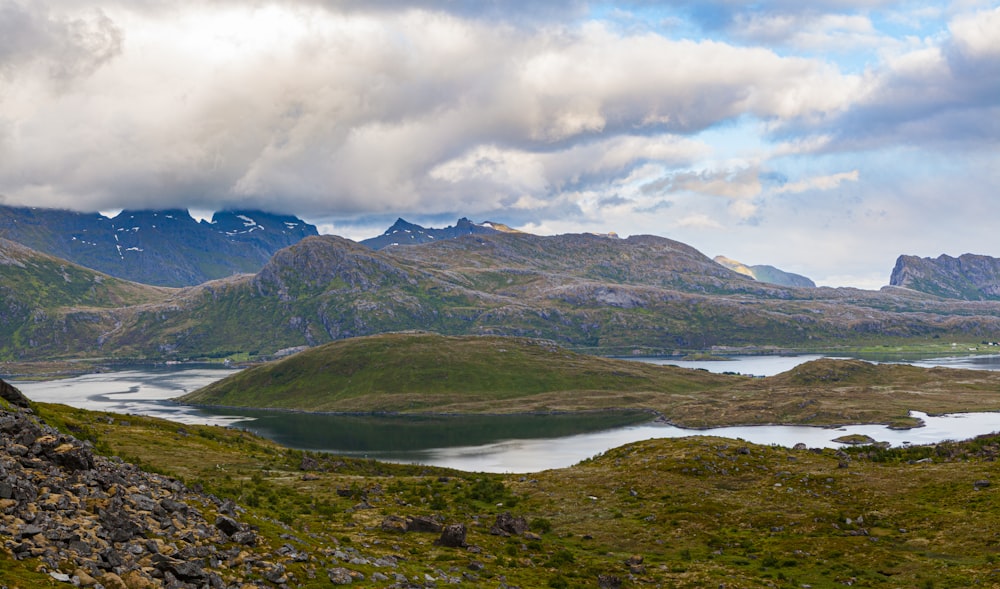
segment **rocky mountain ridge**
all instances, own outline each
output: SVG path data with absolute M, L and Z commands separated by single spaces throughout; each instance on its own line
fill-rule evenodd
M 380 250 L 387 247 L 404 245 L 415 245 L 450 239 L 468 235 L 517 232 L 507 226 L 499 223 L 487 222 L 477 224 L 464 217 L 459 219 L 455 225 L 443 228 L 429 228 L 408 222 L 400 218 L 381 235 L 363 240 L 358 242 L 374 250 Z
M 890 277 L 890 285 L 910 289 L 945 298 L 972 301 L 1000 301 L 1000 259 L 988 256 L 965 253 L 956 258 L 943 254 L 936 258 L 932 258 L 903 255 L 898 258 Z
M 53 209 L 0 206 L 0 237 L 118 278 L 159 286 L 191 286 L 236 274 L 257 272 L 275 252 L 317 232 L 316 228 L 295 217 L 255 211 L 217 211 L 210 221 L 197 221 L 185 210 L 161 210 L 123 211 L 111 219 L 98 213 L 83 213 Z

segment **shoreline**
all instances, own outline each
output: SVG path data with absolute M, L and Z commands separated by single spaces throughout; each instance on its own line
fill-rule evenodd
M 922 418 L 915 418 L 918 423 L 909 427 L 894 426 L 892 422 L 881 421 L 826 424 L 815 424 L 788 422 L 760 422 L 720 424 L 701 426 L 690 426 L 679 423 L 668 418 L 659 411 L 648 408 L 626 408 L 586 409 L 577 411 L 561 410 L 537 411 L 465 413 L 431 412 L 359 411 L 311 411 L 302 409 L 274 408 L 183 403 L 168 399 L 163 401 L 178 406 L 200 409 L 208 409 L 242 411 L 257 411 L 265 413 L 358 417 L 428 418 L 501 417 L 560 415 L 593 415 L 605 413 L 639 413 L 653 416 L 647 421 L 637 422 L 631 425 L 659 424 L 693 432 L 702 432 L 715 429 L 761 427 L 805 427 L 829 430 L 862 426 L 881 426 L 894 431 L 911 431 L 927 426 Z M 929 417 L 951 415 L 948 413 L 933 413 L 919 412 Z M 967 413 L 1000 413 L 1000 411 L 977 411 Z

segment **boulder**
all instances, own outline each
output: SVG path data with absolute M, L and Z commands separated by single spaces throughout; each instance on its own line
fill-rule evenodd
M 59 445 L 46 455 L 55 463 L 72 472 L 76 471 L 89 470 L 94 468 L 94 458 L 92 453 L 89 449 L 70 443 Z
M 216 520 L 215 525 L 217 528 L 228 536 L 230 536 L 242 530 L 241 525 L 235 520 L 229 517 L 223 515 L 219 515 Z
M 178 560 L 168 556 L 158 554 L 153 556 L 152 560 L 154 567 L 164 573 L 169 572 L 179 580 L 198 583 L 207 580 L 207 575 L 204 570 L 201 563 L 193 560 L 189 561 Z
M 464 524 L 451 524 L 444 527 L 440 537 L 434 544 L 446 547 L 466 547 L 466 528 Z
M 341 567 L 337 567 L 328 570 L 328 576 L 332 584 L 337 585 L 345 585 L 352 584 L 357 573 L 348 569 Z
M 526 520 L 523 516 L 514 516 L 509 512 L 504 512 L 497 515 L 496 521 L 490 530 L 490 534 L 504 536 L 521 535 L 528 530 L 528 524 Z
M 443 528 L 443 524 L 432 516 L 414 516 L 409 518 L 406 523 L 406 531 L 411 532 L 440 533 Z
M 103 586 L 107 589 L 128 589 L 128 587 L 120 576 L 112 572 L 108 572 L 101 576 L 100 581 Z
M 408 531 L 408 524 L 402 517 L 391 515 L 383 519 L 381 523 L 381 530 L 389 532 L 404 533 Z

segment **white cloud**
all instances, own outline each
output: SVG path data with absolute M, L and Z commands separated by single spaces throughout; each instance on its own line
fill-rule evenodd
M 761 187 L 756 167 L 715 170 L 706 170 L 697 172 L 689 171 L 674 173 L 649 186 L 651 191 L 675 192 L 692 192 L 705 195 L 726 197 L 736 199 L 753 197 L 760 193 Z
M 56 14 L 48 10 L 46 3 L 9 0 L 0 6 L 0 75 L 16 83 L 32 75 L 46 78 L 60 87 L 76 78 L 89 75 L 120 53 L 122 42 L 122 31 L 98 7 L 78 9 Z
M 718 221 L 703 213 L 694 213 L 679 219 L 672 223 L 673 227 L 689 229 L 722 229 L 724 226 Z
M 754 13 L 738 15 L 733 24 L 733 29 L 740 37 L 758 42 L 780 43 L 807 51 L 826 51 L 841 53 L 872 47 L 880 47 L 888 43 L 896 43 L 876 30 L 868 16 L 863 15 L 792 13 Z
M 835 150 L 873 149 L 891 145 L 907 144 L 962 151 L 993 148 L 1000 140 L 1000 125 L 995 114 L 1000 104 L 1000 8 L 961 14 L 951 20 L 946 36 L 932 38 L 909 51 L 889 55 L 884 63 L 867 74 L 853 105 L 840 116 L 832 116 L 810 131 L 833 137 L 826 149 Z
M 977 59 L 994 59 L 1000 57 L 1000 7 L 971 14 L 964 14 L 957 17 L 951 22 L 949 26 L 956 48 L 964 54 Z
M 768 0 L 748 4 L 722 0 L 622 3 L 619 10 L 596 12 L 583 0 L 442 3 L 429 0 L 344 1 L 292 0 L 285 2 L 122 0 L 0 0 L 0 191 L 8 204 L 66 206 L 95 211 L 131 207 L 258 207 L 303 215 L 336 232 L 361 237 L 397 216 L 469 214 L 541 232 L 579 231 L 664 234 L 743 259 L 742 249 L 754 247 L 755 260 L 805 269 L 810 262 L 849 268 L 827 276 L 871 275 L 857 260 L 874 250 L 858 232 L 893 232 L 892 243 L 878 244 L 881 257 L 923 239 L 957 240 L 986 254 L 994 232 L 980 214 L 993 204 L 1000 125 L 1000 15 L 995 2 L 953 2 L 944 7 L 885 0 Z
M 851 170 L 853 171 L 821 176 L 817 176 L 798 181 L 785 184 L 773 191 L 776 193 L 799 193 L 814 190 L 830 190 L 836 188 L 846 181 L 857 182 L 859 178 L 859 170 Z
M 148 13 L 111 4 L 106 14 L 126 35 L 121 54 L 59 93 L 48 91 L 23 68 L 21 89 L 0 98 L 4 158 L 0 159 L 0 190 L 18 202 L 46 187 L 44 204 L 102 208 L 169 205 L 208 208 L 241 205 L 272 207 L 276 197 L 300 214 L 383 213 L 400 209 L 432 212 L 496 209 L 529 197 L 541 201 L 580 182 L 604 183 L 627 177 L 633 168 L 655 160 L 668 167 L 688 165 L 707 148 L 679 137 L 743 115 L 772 120 L 824 117 L 847 107 L 857 81 L 818 61 L 784 57 L 760 48 L 743 48 L 712 41 L 676 41 L 653 33 L 623 34 L 601 24 L 520 28 L 421 10 L 338 13 L 308 4 L 293 6 L 224 3 L 204 5 L 184 4 L 174 11 Z

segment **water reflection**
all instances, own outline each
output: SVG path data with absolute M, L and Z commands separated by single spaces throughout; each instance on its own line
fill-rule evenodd
M 612 429 L 649 421 L 650 414 L 639 411 L 591 412 L 579 414 L 479 415 L 452 416 L 350 415 L 255 411 L 239 411 L 246 416 L 246 421 L 232 422 L 232 426 L 248 430 L 293 448 L 376 455 L 383 458 L 391 456 L 402 457 L 435 449 L 486 445 L 502 439 L 518 440 L 529 439 L 550 440 L 598 430 Z M 210 415 L 214 409 L 202 409 Z
M 37 402 L 60 403 L 83 409 L 116 413 L 153 416 L 191 424 L 227 425 L 246 418 L 242 416 L 222 413 L 210 416 L 193 407 L 179 405 L 170 400 L 233 374 L 237 370 L 214 367 L 170 367 L 152 366 L 120 371 L 97 373 L 49 381 L 10 381 L 30 399 Z

